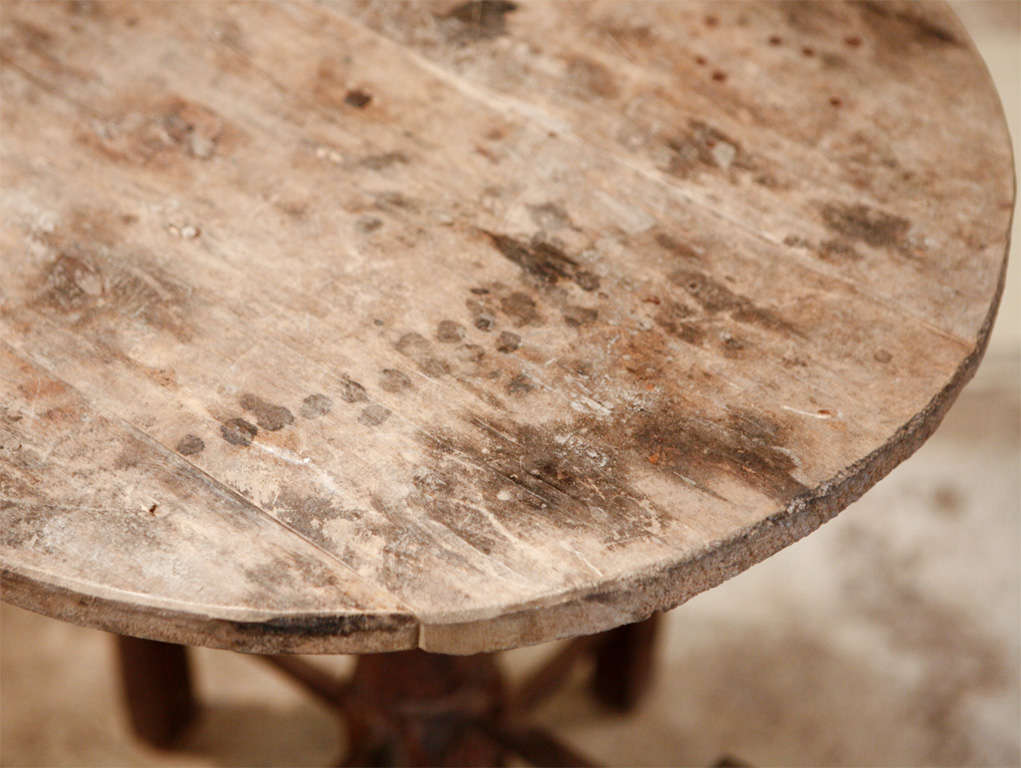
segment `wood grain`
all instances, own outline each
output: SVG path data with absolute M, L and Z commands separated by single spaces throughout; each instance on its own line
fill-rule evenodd
M 804 536 L 862 494 L 928 438 L 980 361 L 999 299 L 1014 195 L 1012 156 L 998 100 L 973 45 L 944 5 L 889 4 L 352 2 L 317 4 L 3 4 L 0 144 L 0 476 L 4 599 L 60 618 L 145 637 L 254 651 L 363 652 L 413 647 L 467 654 L 603 630 L 675 606 Z

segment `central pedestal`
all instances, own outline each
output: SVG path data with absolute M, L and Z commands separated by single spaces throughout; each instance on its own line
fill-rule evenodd
M 443 765 L 452 766 L 498 765 L 503 763 L 504 749 L 494 737 L 490 724 L 500 721 L 504 689 L 503 680 L 493 655 L 459 657 L 438 655 L 415 650 L 403 652 L 359 656 L 343 708 L 349 736 L 348 764 L 378 766 L 404 765 L 411 766 Z

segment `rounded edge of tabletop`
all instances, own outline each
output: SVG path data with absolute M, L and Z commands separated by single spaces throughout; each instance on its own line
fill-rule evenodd
M 319 612 L 289 613 L 210 607 L 210 613 L 164 604 L 143 604 L 133 600 L 126 594 L 122 596 L 89 594 L 5 567 L 0 572 L 0 593 L 4 602 L 45 616 L 88 628 L 162 642 L 259 654 L 348 654 L 387 652 L 413 649 L 418 646 L 418 621 L 412 614 L 399 612 Z

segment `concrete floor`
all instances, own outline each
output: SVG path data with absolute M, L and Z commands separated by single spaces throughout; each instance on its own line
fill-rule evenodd
M 1021 286 L 1021 268 L 1012 265 L 1003 309 L 985 363 L 934 437 L 919 452 L 841 516 L 805 540 L 667 615 L 656 685 L 638 713 L 626 718 L 614 717 L 589 701 L 580 678 L 536 713 L 538 719 L 599 760 L 611 765 L 708 765 L 725 752 L 757 765 L 1021 765 Z M 194 655 L 204 712 L 178 752 L 163 753 L 140 746 L 128 734 L 120 711 L 110 637 L 3 605 L 0 611 L 0 766 L 272 766 L 325 765 L 336 758 L 344 737 L 329 713 L 251 657 L 199 648 Z M 1015 139 L 1021 134 L 1021 2 L 957 2 L 953 4 L 980 45 L 1000 88 Z M 550 645 L 511 652 L 504 657 L 512 680 L 552 651 Z M 328 657 L 316 661 L 343 671 L 351 660 Z M 1021 242 L 1017 219 L 1014 242 Z

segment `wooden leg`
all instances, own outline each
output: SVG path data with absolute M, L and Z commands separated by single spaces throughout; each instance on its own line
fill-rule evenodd
M 659 618 L 657 614 L 646 620 L 635 624 L 623 626 L 605 633 L 596 651 L 596 661 L 593 685 L 595 696 L 608 706 L 621 712 L 633 710 L 647 689 L 652 678 L 656 635 Z
M 510 696 L 507 708 L 510 715 L 525 715 L 555 693 L 567 682 L 575 666 L 585 657 L 591 654 L 599 644 L 600 636 L 596 635 L 576 638 L 570 641 L 559 651 L 536 670 L 530 674 L 514 693 Z
M 194 717 L 196 709 L 191 683 L 187 649 L 183 646 L 123 636 L 117 636 L 117 648 L 123 696 L 133 730 L 138 737 L 151 745 L 163 748 L 170 747 Z

